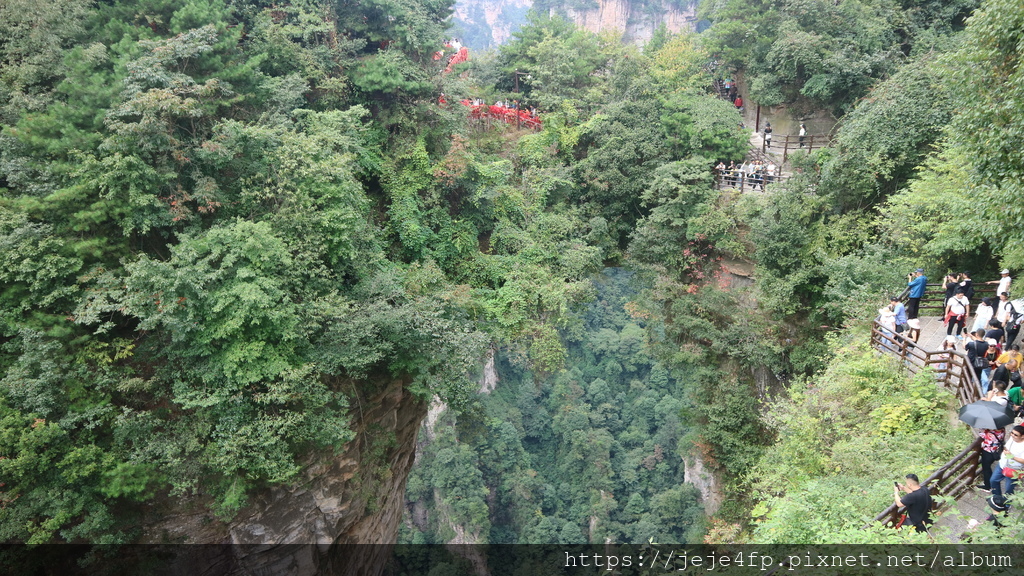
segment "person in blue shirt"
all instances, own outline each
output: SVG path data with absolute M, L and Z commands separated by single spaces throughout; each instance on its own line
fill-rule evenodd
M 908 302 L 906 308 L 906 313 L 908 318 L 918 318 L 918 314 L 920 301 L 925 292 L 927 282 L 927 278 L 924 274 L 924 270 L 919 268 L 913 273 L 908 275 L 908 286 L 910 289 L 908 296 Z
M 904 305 L 900 302 L 898 297 L 894 295 L 890 299 L 890 307 L 894 314 L 894 319 L 897 332 L 904 332 L 908 327 L 908 316 Z

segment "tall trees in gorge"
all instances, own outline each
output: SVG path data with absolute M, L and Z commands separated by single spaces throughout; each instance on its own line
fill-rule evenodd
M 470 320 L 467 304 L 436 264 L 403 247 L 404 238 L 380 234 L 389 216 L 389 196 L 381 192 L 384 158 L 425 141 L 427 155 L 442 155 L 457 116 L 426 122 L 438 80 L 425 66 L 440 42 L 450 7 L 444 2 L 256 2 L 132 0 L 98 3 L 65 0 L 44 5 L 13 0 L 0 6 L 0 325 L 0 540 L 38 542 L 67 540 L 122 541 L 134 538 L 128 514 L 156 494 L 208 494 L 215 513 L 230 518 L 254 488 L 294 480 L 306 451 L 337 448 L 351 437 L 344 381 L 378 375 L 401 378 L 422 395 L 438 393 L 456 403 L 471 388 L 465 374 L 482 353 L 485 337 Z

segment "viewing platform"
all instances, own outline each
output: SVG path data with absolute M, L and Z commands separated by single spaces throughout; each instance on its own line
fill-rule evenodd
M 980 385 L 964 351 L 963 341 L 959 341 L 956 350 L 946 352 L 940 348 L 946 336 L 946 326 L 942 320 L 945 293 L 942 284 L 929 284 L 919 307 L 920 333 L 915 342 L 894 334 L 875 321 L 871 331 L 871 346 L 884 353 L 899 357 L 908 374 L 912 375 L 927 367 L 935 369 L 939 384 L 955 393 L 958 408 L 981 399 Z M 932 514 L 935 527 L 950 527 L 951 542 L 959 542 L 963 534 L 969 531 L 972 521 L 982 523 L 991 519 L 993 512 L 986 503 L 987 493 L 974 487 L 981 481 L 981 440 L 976 433 L 973 442 L 959 454 L 933 472 L 921 485 L 928 486 L 932 495 L 949 498 L 956 504 L 957 514 L 948 513 L 950 503 L 934 504 Z M 894 504 L 876 516 L 875 520 L 890 526 L 897 526 L 904 512 Z M 978 283 L 974 299 L 979 301 L 988 285 Z M 899 299 L 906 301 L 907 291 Z

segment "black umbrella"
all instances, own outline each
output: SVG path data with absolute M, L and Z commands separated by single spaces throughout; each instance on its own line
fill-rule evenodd
M 974 428 L 985 429 L 1001 429 L 1014 422 L 1014 414 L 1011 406 L 992 401 L 981 400 L 964 406 L 959 410 L 959 419 Z

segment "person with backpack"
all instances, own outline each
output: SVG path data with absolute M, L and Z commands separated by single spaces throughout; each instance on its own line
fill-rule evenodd
M 1000 354 L 1000 350 L 998 341 L 992 338 L 984 338 L 987 345 L 986 351 L 983 356 L 983 365 L 981 368 L 982 372 L 980 380 L 982 397 L 988 392 L 991 379 L 992 372 L 998 365 L 996 361 Z M 992 321 L 998 323 L 998 321 Z
M 1005 342 L 1004 349 L 1008 349 L 1016 338 L 1021 328 L 1021 325 L 1024 320 L 1024 313 L 1016 309 L 1016 306 L 1011 302 L 1007 300 L 1003 305 L 1006 310 L 1006 320 L 1004 323 L 1005 333 Z
M 995 313 L 995 319 L 999 321 L 1004 328 L 1009 321 L 1011 315 L 1014 311 L 1014 308 L 1012 304 L 1009 300 L 1009 295 L 1007 292 L 999 293 L 999 300 L 996 304 Z
M 973 299 L 975 294 L 975 290 L 973 285 L 973 281 L 970 277 L 970 273 L 967 271 L 963 271 L 960 275 L 960 280 L 959 287 L 964 290 L 964 292 L 968 299 Z
M 974 338 L 965 344 L 965 349 L 969 363 L 974 370 L 979 383 L 983 381 L 983 376 L 984 372 L 989 366 L 989 361 L 986 355 L 989 350 L 989 345 L 985 338 L 985 329 L 977 329 L 970 335 Z M 984 396 L 985 391 L 981 390 Z

